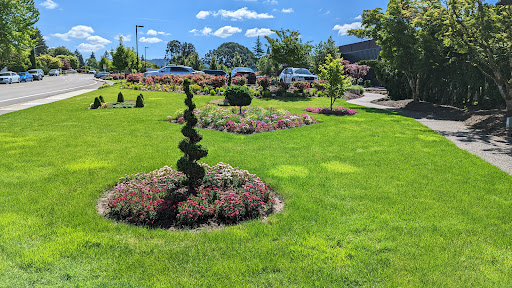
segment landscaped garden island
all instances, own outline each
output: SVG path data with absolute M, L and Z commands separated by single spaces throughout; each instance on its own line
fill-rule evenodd
M 0 127 L 0 193 L 2 200 L 0 207 L 0 286 L 15 287 L 25 283 L 43 286 L 73 285 L 118 287 L 169 286 L 207 286 L 213 283 L 223 286 L 369 286 L 378 283 L 386 286 L 485 286 L 489 283 L 506 286 L 508 233 L 510 229 L 507 219 L 512 181 L 510 176 L 477 157 L 459 149 L 444 138 L 411 119 L 393 113 L 354 106 L 341 100 L 337 105 L 358 111 L 356 115 L 339 117 L 305 112 L 306 108 L 328 106 L 329 98 L 302 98 L 253 99 L 250 107 L 272 107 L 295 114 L 312 114 L 319 123 L 295 128 L 247 135 L 198 128 L 204 138 L 201 142 L 210 152 L 201 161 L 212 168 L 221 162 L 256 175 L 285 202 L 281 212 L 240 222 L 196 230 L 193 226 L 172 231 L 122 223 L 98 215 L 96 204 L 106 191 L 119 186 L 118 179 L 127 175 L 151 176 L 167 164 L 177 170 L 176 162 L 183 154 L 177 146 L 183 140 L 182 125 L 166 121 L 168 116 L 184 108 L 185 94 L 144 91 L 144 109 L 86 109 L 93 99 L 102 95 L 106 103 L 116 102 L 120 90 L 117 85 L 69 99 L 1 116 Z M 222 96 L 196 96 L 193 100 L 199 108 Z M 124 99 L 136 99 L 141 91 L 124 89 Z

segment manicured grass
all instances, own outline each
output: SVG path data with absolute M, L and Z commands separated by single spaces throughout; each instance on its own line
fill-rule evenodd
M 342 102 L 336 104 L 357 110 L 357 115 L 344 117 L 315 115 L 322 123 L 305 127 L 246 136 L 207 130 L 201 130 L 210 153 L 205 162 L 215 164 L 222 161 L 255 173 L 285 199 L 285 211 L 270 217 L 266 223 L 257 220 L 215 231 L 167 231 L 134 227 L 109 221 L 96 214 L 96 200 L 123 175 L 157 169 L 167 164 L 173 165 L 181 155 L 176 145 L 182 138 L 179 125 L 166 122 L 167 116 L 184 107 L 184 95 L 178 94 L 144 92 L 146 108 L 140 109 L 86 110 L 94 98 L 102 94 L 107 102 L 115 102 L 119 89 L 112 87 L 54 103 L 0 116 L 0 287 L 251 287 L 433 286 L 440 287 L 508 286 L 512 277 L 512 208 L 512 177 L 454 145 L 415 121 L 392 113 L 362 108 Z M 252 105 L 281 108 L 301 114 L 306 107 L 328 105 L 328 98 L 315 99 L 255 100 Z M 219 97 L 197 96 L 196 103 L 201 105 Z M 140 91 L 122 91 L 126 99 L 135 99 Z

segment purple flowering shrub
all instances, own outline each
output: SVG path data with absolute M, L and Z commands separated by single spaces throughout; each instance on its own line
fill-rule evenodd
M 307 114 L 297 115 L 299 114 L 292 114 L 288 111 L 274 108 L 248 107 L 243 112 L 241 116 L 237 107 L 222 108 L 216 105 L 208 105 L 199 109 L 195 109 L 194 112 L 199 120 L 197 126 L 198 128 L 209 129 L 233 133 L 246 134 L 258 133 L 279 130 L 287 129 L 309 125 L 317 123 L 315 118 Z M 183 110 L 178 110 L 174 116 L 169 116 L 168 119 L 172 123 L 184 124 Z
M 325 106 L 321 108 L 317 107 L 309 107 L 304 110 L 307 112 L 329 115 L 335 115 L 339 116 L 346 115 L 354 115 L 358 113 L 354 110 L 349 109 L 341 107 L 342 106 L 333 107 L 333 110 L 331 110 Z
M 122 177 L 120 181 L 112 190 L 109 199 L 107 217 L 136 224 L 155 226 L 194 226 L 212 221 L 219 223 L 233 223 L 266 215 L 272 212 L 275 201 L 275 196 L 272 190 L 259 178 L 245 170 L 238 169 L 223 163 L 219 163 L 212 167 L 205 164 L 201 164 L 206 170 L 206 174 L 202 184 L 198 189 L 196 195 L 186 197 L 184 182 L 185 178 L 184 174 L 167 166 L 161 169 L 145 174 L 138 174 Z

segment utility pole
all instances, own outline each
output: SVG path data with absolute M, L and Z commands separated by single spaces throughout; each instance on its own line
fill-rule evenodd
M 139 61 L 138 46 L 138 28 L 142 28 L 145 26 L 137 25 L 136 26 L 136 43 L 137 59 L 137 72 L 139 68 Z
M 147 64 L 146 66 L 147 62 L 147 48 L 148 48 L 150 47 L 145 47 L 145 53 L 144 58 L 145 56 L 144 61 L 145 59 L 144 64 L 144 69 L 147 70 Z

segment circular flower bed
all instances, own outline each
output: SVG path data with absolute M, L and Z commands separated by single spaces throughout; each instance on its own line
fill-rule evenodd
M 341 107 L 342 106 L 333 107 L 333 111 L 328 108 L 324 106 L 323 108 L 315 107 L 309 107 L 304 110 L 307 112 L 316 113 L 320 114 L 331 115 L 335 115 L 339 116 L 346 115 L 354 115 L 358 113 L 354 110 L 349 109 Z
M 309 125 L 317 123 L 315 118 L 307 114 L 298 115 L 292 114 L 288 111 L 274 108 L 248 107 L 243 111 L 242 115 L 238 114 L 238 107 L 223 108 L 216 105 L 208 105 L 198 109 L 194 109 L 195 114 L 199 120 L 197 127 L 202 128 L 237 133 L 248 134 L 287 129 Z M 183 116 L 184 110 L 178 110 L 174 116 L 169 116 L 168 121 L 176 123 L 183 124 L 184 120 Z
M 116 186 L 107 192 L 105 198 L 101 199 L 98 207 L 100 214 L 109 218 L 134 224 L 161 227 L 196 227 L 200 225 L 209 225 L 230 224 L 267 215 L 276 211 L 275 204 L 280 202 L 271 189 L 259 178 L 245 170 L 238 169 L 224 163 L 220 163 L 212 167 L 205 164 L 201 164 L 206 170 L 206 175 L 195 196 L 186 196 L 188 191 L 184 184 L 185 175 L 167 166 L 146 174 L 137 174 L 123 177 Z

